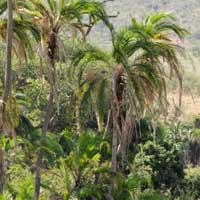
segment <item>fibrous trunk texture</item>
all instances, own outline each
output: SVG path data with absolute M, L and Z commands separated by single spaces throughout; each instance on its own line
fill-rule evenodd
M 13 24 L 13 15 L 12 4 L 12 0 L 7 0 L 8 15 L 7 26 L 7 38 L 6 61 L 4 76 L 4 88 L 2 100 L 3 100 L 3 111 L 2 116 L 4 120 L 5 116 L 5 105 L 11 92 L 12 76 L 12 59 L 12 42 Z M 4 153 L 2 147 L 0 147 L 0 193 L 3 193 L 5 177 L 4 160 Z

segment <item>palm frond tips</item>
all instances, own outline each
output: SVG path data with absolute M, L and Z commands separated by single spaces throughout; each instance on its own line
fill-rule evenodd
M 72 56 L 72 64 L 73 68 L 72 72 L 74 73 L 75 71 L 75 67 L 79 66 L 77 65 L 81 66 L 81 68 L 82 70 L 86 68 L 88 65 L 93 63 L 94 62 L 100 61 L 105 63 L 105 64 L 109 66 L 110 64 L 110 58 L 109 54 L 106 53 L 97 48 L 95 48 L 91 46 L 90 46 L 85 49 L 78 49 L 75 51 L 74 52 Z M 83 73 L 82 71 L 81 73 Z

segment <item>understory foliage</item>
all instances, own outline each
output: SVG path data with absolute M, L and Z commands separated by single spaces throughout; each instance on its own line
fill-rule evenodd
M 131 17 L 129 26 L 123 27 L 116 31 L 109 19 L 116 16 L 109 16 L 104 6 L 105 2 L 89 0 L 29 0 L 13 0 L 13 20 L 12 69 L 10 75 L 12 79 L 12 90 L 5 102 L 0 100 L 0 171 L 3 175 L 3 191 L 0 195 L 0 200 L 140 200 L 198 200 L 200 196 L 199 188 L 200 184 L 200 120 L 199 115 L 191 122 L 180 121 L 178 117 L 181 111 L 182 75 L 183 71 L 180 59 L 184 59 L 186 54 L 182 42 L 189 33 L 177 23 L 176 18 L 168 13 L 159 13 L 150 14 L 141 20 Z M 5 72 L 4 65 L 6 50 L 7 4 L 6 0 L 0 0 L 0 7 L 0 67 L 0 95 L 3 96 L 5 83 L 4 76 Z M 177 108 L 179 112 L 175 113 L 173 119 L 167 116 L 167 80 L 170 76 L 177 79 L 180 92 Z M 95 47 L 92 43 L 95 38 L 88 38 L 91 31 L 100 22 L 109 30 L 111 39 L 110 44 L 111 48 L 106 50 Z
M 188 164 L 193 165 L 190 161 L 189 152 L 188 148 L 191 141 L 190 138 L 184 138 L 191 132 L 196 129 L 186 124 L 181 124 L 182 128 L 180 133 L 173 132 L 173 127 L 164 124 L 160 124 L 157 129 L 158 138 L 161 137 L 156 144 L 153 142 L 151 124 L 148 119 L 143 119 L 141 129 L 148 138 L 140 141 L 135 151 L 130 147 L 129 152 L 131 155 L 128 160 L 125 173 L 117 172 L 113 172 L 110 167 L 111 151 L 111 139 L 109 135 L 104 137 L 91 130 L 84 132 L 79 136 L 73 131 L 66 129 L 60 132 L 54 133 L 48 132 L 44 149 L 41 189 L 41 199 L 108 199 L 110 184 L 114 177 L 115 182 L 113 194 L 113 198 L 117 200 L 124 199 L 130 200 L 135 199 L 159 199 L 192 199 L 199 199 L 199 168 L 187 168 Z M 1 136 L 1 144 L 6 153 L 7 173 L 6 190 L 1 199 L 32 199 L 32 195 L 34 187 L 34 160 L 36 159 L 38 143 L 41 133 L 40 129 L 36 129 L 23 118 L 17 130 L 17 148 L 15 142 L 6 136 Z M 171 137 L 177 137 L 177 134 L 181 134 L 176 143 L 172 142 Z

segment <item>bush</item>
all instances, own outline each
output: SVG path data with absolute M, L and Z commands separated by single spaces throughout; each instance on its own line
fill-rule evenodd
M 193 200 L 196 200 L 200 198 L 200 173 L 199 169 L 196 173 L 196 170 L 190 169 L 189 171 L 192 171 L 192 173 L 190 172 L 190 174 L 186 175 L 184 185 L 185 183 L 184 188 L 184 192 L 185 194 L 189 192 L 193 197 Z
M 151 174 L 152 182 L 154 189 L 163 189 L 165 190 L 170 189 L 172 193 L 176 188 L 179 183 L 184 179 L 184 167 L 183 162 L 181 158 L 181 153 L 174 145 L 167 143 L 166 144 L 162 146 L 158 144 L 154 144 L 154 143 L 150 141 L 141 146 L 140 144 L 140 150 L 136 156 L 135 159 L 135 164 L 137 168 L 140 168 L 141 166 L 145 167 L 150 174 Z

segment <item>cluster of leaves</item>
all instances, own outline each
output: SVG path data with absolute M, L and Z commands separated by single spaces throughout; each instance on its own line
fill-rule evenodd
M 115 173 L 110 170 L 111 146 L 111 141 L 109 137 L 104 139 L 99 135 L 91 131 L 87 131 L 79 136 L 73 132 L 68 130 L 55 134 L 48 132 L 44 148 L 44 156 L 41 187 L 41 199 L 100 199 L 107 199 L 109 194 L 111 181 L 114 177 L 115 182 L 113 194 L 113 198 L 117 200 L 123 199 L 130 200 L 137 198 L 143 200 L 160 199 L 182 199 L 193 196 L 195 200 L 199 198 L 199 177 L 198 173 L 190 173 L 190 169 L 185 175 L 184 169 L 187 167 L 184 162 L 185 142 L 190 142 L 184 138 L 179 146 L 170 139 L 173 129 L 163 124 L 158 127 L 158 133 L 164 132 L 162 141 L 155 144 L 152 142 L 152 138 L 139 144 L 136 155 L 129 158 L 128 162 L 126 175 L 119 173 Z M 3 199 L 32 199 L 32 195 L 34 186 L 34 162 L 38 146 L 38 140 L 41 133 L 39 129 L 34 129 L 32 126 L 25 123 L 26 121 L 21 120 L 21 125 L 19 126 L 17 140 L 18 146 L 16 147 L 14 141 L 4 136 L 1 140 L 7 156 L 8 167 L 6 192 Z M 148 126 L 146 135 L 152 134 L 150 122 Z M 145 126 L 140 127 L 144 132 Z

